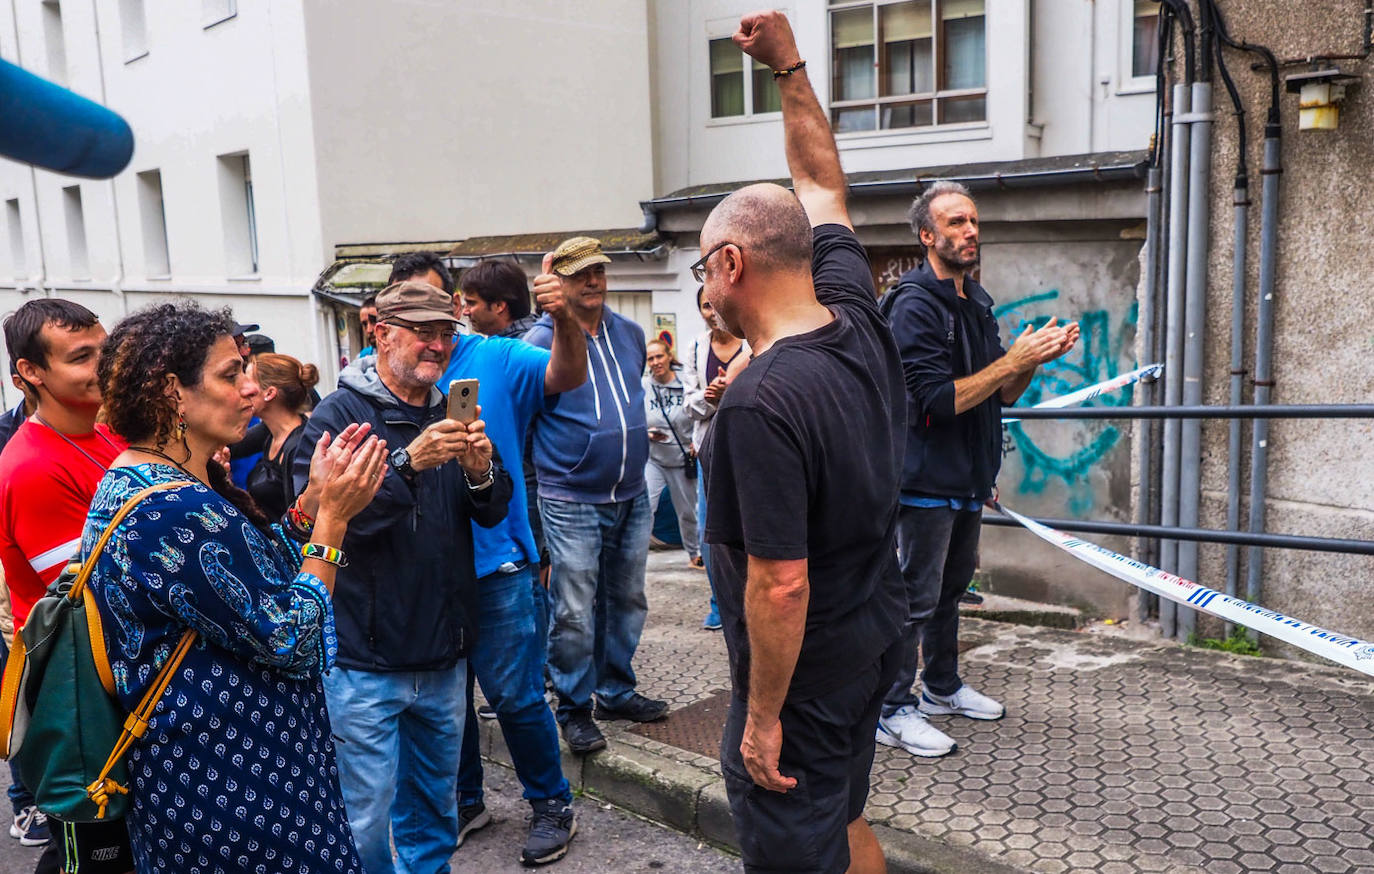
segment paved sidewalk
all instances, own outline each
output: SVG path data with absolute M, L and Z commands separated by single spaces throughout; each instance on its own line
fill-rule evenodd
M 959 751 L 945 759 L 923 760 L 879 746 L 867 813 L 888 850 L 893 871 L 998 874 L 1002 872 L 1283 872 L 1374 872 L 1374 839 L 1368 813 L 1374 799 L 1374 680 L 1347 670 L 1225 654 L 1096 634 L 967 619 L 961 672 L 967 682 L 1007 704 L 1007 717 L 994 723 L 939 717 L 936 723 L 959 742 Z M 565 755 L 570 779 L 583 790 L 726 847 L 736 844 L 713 751 L 729 683 L 722 637 L 699 628 L 706 602 L 705 574 L 687 568 L 681 551 L 651 553 L 648 586 L 651 611 L 636 665 L 644 693 L 671 701 L 669 721 L 644 728 L 623 722 L 604 724 L 611 748 L 582 760 Z M 485 723 L 483 746 L 498 762 L 506 758 L 494 723 Z

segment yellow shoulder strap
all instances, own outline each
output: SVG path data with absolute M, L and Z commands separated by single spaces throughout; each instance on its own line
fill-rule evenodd
M 116 693 L 104 637 L 102 620 L 87 585 L 99 558 L 116 529 L 136 505 L 151 494 L 179 487 L 187 483 L 173 482 L 149 486 L 134 494 L 124 503 L 103 532 L 91 554 L 82 565 L 67 597 L 74 602 L 84 600 L 88 635 L 95 666 L 102 685 L 108 695 L 113 697 Z

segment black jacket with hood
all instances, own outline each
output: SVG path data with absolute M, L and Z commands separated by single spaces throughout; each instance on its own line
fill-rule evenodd
M 990 495 L 1000 467 L 1002 454 L 1001 405 L 999 392 L 956 417 L 954 381 L 977 372 L 1004 355 L 990 295 L 972 279 L 965 278 L 963 286 L 971 319 L 961 317 L 960 304 L 953 280 L 939 280 L 930 269 L 928 261 L 901 276 L 897 285 L 881 302 L 900 350 L 908 402 L 908 428 L 901 486 L 902 496 L 983 499 Z
M 475 633 L 477 597 L 471 522 L 490 528 L 506 516 L 513 481 L 498 461 L 493 486 L 479 491 L 470 491 L 457 460 L 418 473 L 413 485 L 388 468 L 380 490 L 367 507 L 350 521 L 343 546 L 349 564 L 337 572 L 333 601 L 338 642 L 337 665 L 380 673 L 448 669 L 466 654 Z M 381 382 L 371 355 L 350 365 L 340 376 L 340 388 L 322 400 L 307 424 L 292 468 L 297 494 L 305 488 L 312 451 L 323 430 L 335 435 L 351 423 L 371 423 L 373 433 L 387 440 L 388 451 L 408 445 L 422 429 L 404 413 L 395 397 Z M 425 426 L 446 416 L 446 398 L 436 387 L 430 393 Z

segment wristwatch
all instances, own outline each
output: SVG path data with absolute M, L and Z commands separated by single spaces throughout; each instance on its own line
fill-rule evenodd
M 411 459 L 407 449 L 403 447 L 395 450 L 389 455 L 389 462 L 392 468 L 400 475 L 408 481 L 413 480 L 417 474 L 411 463 Z

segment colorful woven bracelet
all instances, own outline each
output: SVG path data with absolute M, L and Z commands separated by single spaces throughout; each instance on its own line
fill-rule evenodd
M 800 60 L 786 69 L 778 70 L 772 70 L 773 79 L 779 79 L 792 74 L 806 67 L 806 60 Z
M 346 567 L 348 563 L 345 555 L 340 549 L 326 545 L 312 542 L 302 546 L 301 551 L 303 558 L 314 558 L 334 565 L 338 567 Z
M 292 504 L 287 510 L 288 519 L 292 526 L 308 535 L 313 529 L 315 520 L 299 508 L 299 502 Z

